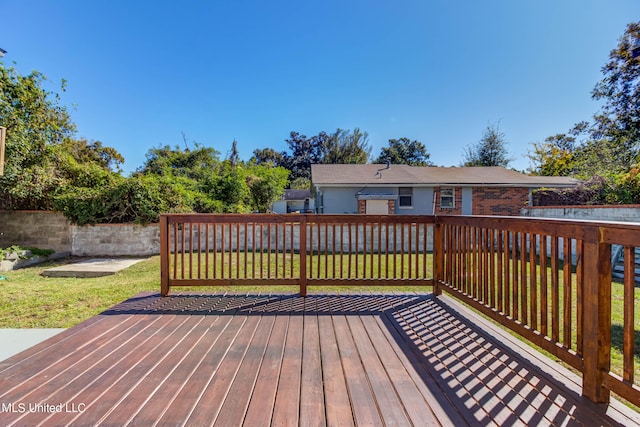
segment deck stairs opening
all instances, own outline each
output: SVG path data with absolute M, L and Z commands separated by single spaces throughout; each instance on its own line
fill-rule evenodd
M 621 247 L 616 253 L 615 259 L 614 259 L 612 275 L 614 279 L 623 280 L 624 278 L 624 251 Z M 635 253 L 635 268 L 634 266 L 635 282 L 636 284 L 640 284 L 640 247 L 635 247 L 634 251 Z

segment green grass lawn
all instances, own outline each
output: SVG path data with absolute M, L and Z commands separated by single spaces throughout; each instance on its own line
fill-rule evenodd
M 70 260 L 46 263 L 1 274 L 9 279 L 0 282 L 0 290 L 2 297 L 0 301 L 0 328 L 67 328 L 87 319 L 143 291 L 160 292 L 160 257 L 155 256 L 110 276 L 95 278 L 52 278 L 40 276 L 43 270 L 60 265 Z M 172 288 L 172 292 L 190 291 L 201 292 L 226 292 L 230 291 L 264 293 L 295 293 L 299 289 L 295 286 L 244 286 L 231 289 L 227 287 L 184 287 Z M 350 287 L 326 286 L 309 288 L 309 292 L 362 291 L 406 291 L 426 291 L 423 287 Z
M 43 270 L 63 264 L 65 261 L 51 262 L 28 268 L 2 273 L 8 280 L 0 281 L 0 289 L 2 296 L 0 303 L 0 327 L 7 328 L 67 328 L 89 318 L 142 291 L 159 291 L 159 257 L 153 257 L 111 276 L 84 279 L 68 278 L 47 278 L 40 275 Z

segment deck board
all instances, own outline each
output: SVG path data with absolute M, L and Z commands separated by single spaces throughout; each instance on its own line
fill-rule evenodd
M 623 411 L 608 412 L 580 396 L 575 379 L 547 362 L 536 362 L 529 351 L 503 337 L 469 314 L 430 294 L 309 295 L 306 299 L 295 295 L 178 294 L 164 299 L 154 294 L 142 294 L 0 363 L 0 425 L 245 425 L 249 426 L 418 425 L 638 425 L 638 415 Z M 51 410 L 62 403 L 62 412 Z

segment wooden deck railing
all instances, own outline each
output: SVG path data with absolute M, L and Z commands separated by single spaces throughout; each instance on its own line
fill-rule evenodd
M 305 295 L 307 286 L 334 285 L 432 285 L 432 246 L 433 217 L 415 216 L 291 215 L 163 215 L 161 219 L 162 294 L 166 295 L 173 286 L 284 285 L 298 285 L 301 294 Z
M 640 226 L 628 224 L 499 217 L 326 215 L 163 215 L 161 219 L 161 293 L 167 296 L 172 286 L 229 285 L 295 285 L 304 296 L 308 286 L 329 285 L 401 285 L 434 286 L 435 295 L 444 291 L 475 308 L 539 346 L 583 373 L 583 394 L 595 402 L 608 402 L 611 390 L 640 407 L 640 389 L 636 384 L 636 362 L 634 247 L 640 246 Z M 611 245 L 621 245 L 625 254 L 624 283 L 612 283 Z M 616 330 L 614 345 L 621 348 L 623 366 L 620 372 L 611 371 L 612 328 Z M 612 300 L 613 286 L 621 287 L 621 299 Z M 621 315 L 612 320 L 612 309 Z

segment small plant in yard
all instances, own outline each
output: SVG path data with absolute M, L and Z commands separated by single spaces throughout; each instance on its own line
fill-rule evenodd
M 0 249 L 0 262 L 4 260 L 10 253 L 15 253 L 13 252 L 20 254 L 21 250 L 23 249 L 16 245 L 15 245 L 2 249 Z
M 16 245 L 11 246 L 0 250 L 0 261 L 7 259 L 10 254 L 16 254 L 18 259 L 25 259 L 35 257 L 46 257 L 56 252 L 50 249 L 43 249 L 32 247 L 23 247 Z

